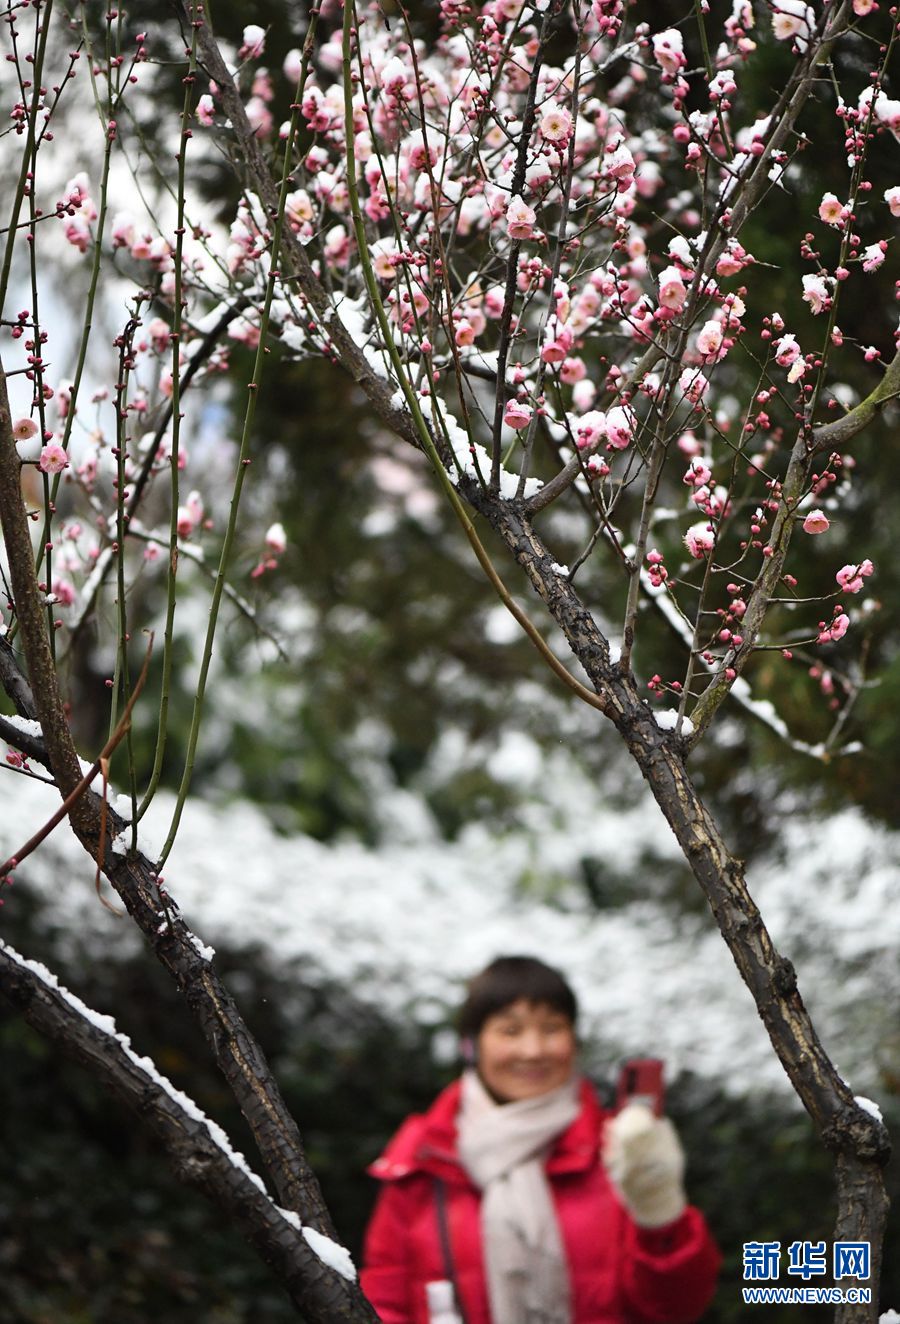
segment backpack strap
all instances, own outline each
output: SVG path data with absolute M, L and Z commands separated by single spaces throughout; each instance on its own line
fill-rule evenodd
M 468 1324 L 462 1307 L 457 1281 L 451 1243 L 448 1218 L 446 1185 L 440 1177 L 434 1177 L 435 1202 L 441 1250 L 446 1277 L 452 1289 L 456 1311 L 462 1324 Z

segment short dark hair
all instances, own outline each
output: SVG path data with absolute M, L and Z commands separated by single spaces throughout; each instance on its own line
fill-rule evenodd
M 534 957 L 515 955 L 498 957 L 468 982 L 466 998 L 458 1015 L 458 1029 L 463 1038 L 476 1038 L 487 1020 L 515 1002 L 523 999 L 535 1005 L 547 1005 L 567 1017 L 574 1027 L 577 1015 L 577 999 L 571 987 L 559 972 Z

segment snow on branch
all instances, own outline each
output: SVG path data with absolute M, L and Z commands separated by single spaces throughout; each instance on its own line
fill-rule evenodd
M 349 1254 L 328 1237 L 302 1225 L 296 1213 L 281 1209 L 270 1197 L 261 1178 L 252 1171 L 243 1155 L 233 1148 L 224 1130 L 160 1072 L 149 1058 L 136 1054 L 127 1036 L 117 1030 L 113 1018 L 95 1011 L 69 990 L 41 963 L 24 957 L 0 939 L 0 992 L 22 1012 L 27 1022 L 93 1073 L 155 1132 L 178 1176 L 229 1213 L 265 1260 L 276 1265 L 298 1306 L 307 1298 L 298 1285 L 330 1271 L 346 1282 L 355 1282 L 356 1272 Z

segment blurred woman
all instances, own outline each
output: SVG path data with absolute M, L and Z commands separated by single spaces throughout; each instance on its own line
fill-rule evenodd
M 683 1186 L 684 1157 L 673 1125 L 641 1104 L 630 1104 L 614 1117 L 600 1109 L 594 1090 L 577 1072 L 576 997 L 561 974 L 532 957 L 499 957 L 471 981 L 459 1021 L 468 1067 L 425 1114 L 409 1117 L 370 1171 L 383 1183 L 366 1238 L 361 1285 L 385 1324 L 689 1324 L 699 1318 L 714 1292 L 720 1257 L 699 1211 L 687 1204 Z

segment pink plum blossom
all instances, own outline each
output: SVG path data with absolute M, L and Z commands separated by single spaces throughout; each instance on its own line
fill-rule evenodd
M 616 146 L 607 148 L 603 163 L 603 174 L 609 178 L 616 180 L 620 191 L 630 187 L 635 171 L 635 163 L 631 151 L 624 143 L 619 142 Z
M 65 239 L 82 253 L 86 252 L 91 242 L 91 234 L 90 227 L 84 216 L 76 215 L 67 219 L 64 227 Z
M 274 126 L 274 121 L 271 111 L 260 96 L 251 96 L 246 105 L 245 109 L 248 121 L 256 137 L 264 138 L 270 136 Z
M 541 358 L 546 364 L 561 363 L 567 356 L 574 339 L 571 329 L 554 317 L 548 324 L 546 337 L 541 352 Z
M 115 215 L 112 222 L 112 236 L 113 248 L 117 249 L 121 247 L 130 248 L 135 238 L 135 222 L 130 213 L 120 212 Z
M 712 476 L 712 472 L 708 464 L 702 459 L 694 458 L 686 471 L 682 481 L 689 486 L 699 486 L 708 484 Z
M 827 531 L 830 526 L 830 522 L 822 510 L 813 510 L 808 513 L 803 522 L 803 531 L 811 535 L 818 535 Z
M 866 559 L 857 565 L 846 565 L 839 570 L 835 577 L 838 584 L 843 591 L 854 594 L 859 593 L 864 586 L 864 579 L 874 573 L 874 566 L 870 559 Z
M 282 67 L 283 73 L 289 82 L 294 85 L 298 84 L 302 75 L 303 69 L 303 61 L 302 52 L 297 48 L 293 48 L 285 55 Z
M 518 401 L 512 400 L 507 402 L 504 412 L 504 424 L 515 430 L 520 430 L 527 426 L 532 417 L 532 411 L 530 407 Z
M 884 261 L 887 247 L 886 241 L 882 240 L 869 246 L 861 254 L 863 271 L 867 273 L 870 273 L 878 269 Z
M 577 448 L 581 450 L 592 450 L 605 438 L 607 430 L 607 415 L 602 411 L 592 410 L 583 415 L 577 422 L 574 428 Z
M 634 431 L 634 419 L 628 410 L 621 406 L 615 406 L 606 413 L 606 429 L 609 446 L 618 450 L 626 448 L 632 442 Z
M 16 441 L 26 441 L 35 436 L 38 430 L 37 424 L 30 418 L 22 417 L 17 420 L 12 426 L 12 432 L 13 436 Z
M 518 240 L 525 240 L 532 237 L 536 216 L 535 211 L 527 205 L 520 196 L 515 196 L 511 200 L 506 210 L 507 231 L 511 239 Z
M 563 382 L 569 385 L 574 385 L 583 380 L 587 374 L 587 366 L 582 358 L 578 356 L 571 356 L 566 358 L 560 367 L 560 377 Z
M 888 98 L 882 90 L 875 98 L 873 108 L 876 119 L 887 127 L 896 137 L 900 132 L 900 100 Z M 871 95 L 872 88 L 868 88 L 860 100 L 862 105 L 867 94 Z
M 578 381 L 573 388 L 572 397 L 574 407 L 580 411 L 589 411 L 593 405 L 597 394 L 597 389 L 595 383 L 585 377 Z
M 412 85 L 414 81 L 412 74 L 398 57 L 394 56 L 386 63 L 381 72 L 381 86 L 384 93 L 388 96 L 395 99 L 407 99 L 407 88 Z
M 738 274 L 744 267 L 754 260 L 736 239 L 730 238 L 727 243 L 725 251 L 718 261 L 716 267 L 716 274 L 721 277 L 726 277 Z
M 721 355 L 723 344 L 723 332 L 721 323 L 711 319 L 701 329 L 697 336 L 696 343 L 697 352 L 705 362 L 715 362 Z
M 671 76 L 675 76 L 687 62 L 684 54 L 682 33 L 676 29 L 668 29 L 653 36 L 652 41 L 654 57 L 665 74 Z
M 659 282 L 659 305 L 673 313 L 680 312 L 684 305 L 687 293 L 681 271 L 676 266 L 669 266 L 660 273 Z
M 703 373 L 693 368 L 685 368 L 679 376 L 679 387 L 684 399 L 695 405 L 700 405 L 707 392 L 709 383 Z
M 819 205 L 818 212 L 819 218 L 827 224 L 838 227 L 842 226 L 849 214 L 849 210 L 832 192 L 826 192 L 823 196 Z
M 257 24 L 250 24 L 243 29 L 242 44 L 239 51 L 239 59 L 257 59 L 263 54 L 266 36 L 266 30 Z
M 773 345 L 776 361 L 781 367 L 790 367 L 799 357 L 801 352 L 795 336 L 790 333 L 779 338 Z
M 708 522 L 701 522 L 691 526 L 684 535 L 683 542 L 691 557 L 699 560 L 704 558 L 712 551 L 715 541 L 715 535 L 714 530 Z
M 73 585 L 68 579 L 62 578 L 54 578 L 52 588 L 53 596 L 60 605 L 66 607 L 72 606 L 76 600 L 76 593 Z
M 565 144 L 571 135 L 573 125 L 572 114 L 564 107 L 551 103 L 543 110 L 539 123 L 539 131 L 543 139 L 554 144 Z
M 722 98 L 731 96 L 737 89 L 737 85 L 731 71 L 726 69 L 718 72 L 714 77 L 709 85 L 709 91 L 710 99 L 714 101 Z
M 892 216 L 896 217 L 900 217 L 900 186 L 895 186 L 888 189 L 884 192 L 884 200 L 888 205 Z
M 663 563 L 664 559 L 663 554 L 657 549 L 653 549 L 647 553 L 648 577 L 652 586 L 656 588 L 662 587 L 668 577 L 668 572 Z
M 283 554 L 287 545 L 287 540 L 284 528 L 281 523 L 274 523 L 268 529 L 265 536 L 265 541 L 266 545 L 274 554 L 279 555 Z
M 44 472 L 50 474 L 58 474 L 68 467 L 69 461 L 66 451 L 57 441 L 51 441 L 42 448 L 39 461 L 39 468 Z
M 184 539 L 189 538 L 202 521 L 204 510 L 203 500 L 197 491 L 191 491 L 186 500 L 185 504 L 178 508 L 176 519 L 176 524 L 178 536 Z
M 835 642 L 842 638 L 846 633 L 850 623 L 849 617 L 844 613 L 837 610 L 829 626 L 820 621 L 820 631 L 817 637 L 817 643 L 822 644 L 830 642 Z M 822 686 L 823 692 L 830 693 L 833 688 L 829 677 L 827 681 L 823 677 Z

